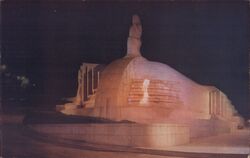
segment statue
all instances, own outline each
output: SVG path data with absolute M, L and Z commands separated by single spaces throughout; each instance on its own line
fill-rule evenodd
M 141 40 L 142 28 L 139 16 L 137 15 L 133 15 L 132 20 L 132 26 L 130 27 L 128 40 L 127 43 L 127 57 L 130 57 L 141 56 L 140 50 L 141 44 Z
M 132 20 L 132 26 L 130 28 L 129 37 L 132 38 L 136 38 L 140 40 L 140 39 L 142 32 L 142 28 L 139 16 L 137 15 L 133 15 Z

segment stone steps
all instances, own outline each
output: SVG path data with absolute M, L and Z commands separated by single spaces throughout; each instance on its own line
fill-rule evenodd
M 164 93 L 164 92 L 167 93 L 171 92 L 173 93 L 177 93 L 180 91 L 176 89 L 172 89 L 162 88 L 163 87 L 159 88 L 150 86 L 146 89 L 148 89 L 148 91 Z M 143 91 L 143 87 L 142 86 L 140 87 L 131 87 L 131 92 L 136 91 Z
M 89 108 L 94 107 L 95 103 L 96 93 L 95 93 L 91 95 L 89 95 L 88 100 L 84 102 L 84 106 L 85 108 Z
M 178 104 L 177 102 L 173 102 L 166 100 L 153 100 L 149 99 L 148 102 L 155 103 L 166 103 L 179 105 Z M 129 99 L 129 103 L 133 103 L 137 102 L 137 103 L 141 101 L 141 99 Z
M 176 104 L 181 104 L 178 95 L 179 90 L 177 86 L 176 87 L 176 82 L 170 82 L 158 80 L 150 80 L 150 82 L 147 88 L 148 96 L 147 100 L 148 102 L 157 103 Z M 144 80 L 133 80 L 131 83 L 130 90 L 128 98 L 128 102 L 130 103 L 134 103 L 139 102 L 143 99 L 144 94 L 143 85 Z
M 179 91 L 178 86 L 174 84 L 167 84 L 161 83 L 161 84 L 150 81 L 149 86 L 148 84 L 148 89 L 152 89 L 153 91 L 153 89 L 162 90 L 168 90 L 175 91 Z M 143 87 L 143 82 L 133 81 L 132 80 L 131 87 L 133 89 L 142 89 Z
M 148 95 L 148 98 L 163 99 L 173 100 L 177 100 L 180 98 L 173 96 L 167 96 L 161 95 L 163 96 L 157 95 Z M 141 98 L 144 96 L 142 95 L 133 95 L 129 96 L 129 98 Z
M 160 93 L 154 92 L 156 93 L 149 91 L 148 94 L 149 92 L 148 96 L 157 97 L 157 96 L 161 97 L 165 97 L 178 98 L 176 95 L 171 94 L 167 93 L 163 94 L 164 93 Z M 140 91 L 136 92 L 130 92 L 129 95 L 132 96 L 143 96 L 144 95 L 143 92 L 138 92 Z
M 150 84 L 151 83 L 166 84 L 164 85 L 168 84 L 179 84 L 179 82 L 175 81 L 170 81 L 156 80 L 150 80 Z M 137 79 L 132 81 L 134 83 L 142 83 L 145 81 L 142 79 Z

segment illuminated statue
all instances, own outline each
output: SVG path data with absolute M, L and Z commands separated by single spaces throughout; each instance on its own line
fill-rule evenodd
M 132 20 L 132 26 L 130 28 L 129 35 L 127 43 L 127 57 L 130 57 L 141 56 L 140 50 L 141 44 L 141 40 L 142 28 L 139 16 L 137 15 L 133 15 Z

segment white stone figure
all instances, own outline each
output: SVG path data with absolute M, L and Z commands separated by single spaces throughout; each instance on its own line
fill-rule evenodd
M 130 27 L 128 40 L 127 43 L 127 57 L 132 57 L 141 56 L 140 50 L 141 44 L 141 40 L 142 28 L 139 16 L 137 15 L 133 15 L 132 20 L 132 26 Z
M 148 102 L 149 94 L 148 93 L 148 89 L 150 82 L 150 80 L 146 79 L 144 79 L 142 90 L 143 90 L 143 97 L 140 101 L 140 104 L 147 104 Z

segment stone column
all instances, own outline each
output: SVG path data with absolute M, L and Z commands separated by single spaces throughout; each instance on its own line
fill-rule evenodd
M 86 95 L 88 99 L 89 93 L 89 81 L 88 70 L 88 66 L 86 66 Z
M 211 116 L 212 112 L 211 99 L 211 92 L 209 92 L 209 113 Z
M 91 79 L 92 83 L 91 81 L 92 85 L 92 94 L 94 94 L 94 67 L 92 67 L 91 70 L 92 74 Z
M 77 89 L 77 93 L 74 101 L 76 104 L 80 104 L 81 102 L 81 68 L 78 72 L 78 76 Z
M 224 118 L 224 106 L 225 104 L 223 102 L 224 99 L 222 98 L 221 111 L 223 112 L 221 114 Z
M 97 75 L 97 88 L 99 85 L 100 73 L 98 70 Z
M 221 112 L 220 109 L 220 92 L 218 91 L 216 91 L 216 105 L 217 109 L 217 113 L 219 116 Z
M 81 73 L 82 77 L 82 81 L 81 86 L 82 86 L 81 90 L 82 90 L 81 96 L 82 104 L 84 104 L 85 98 L 84 99 L 85 93 L 85 70 L 86 72 L 85 67 L 84 65 L 80 68 L 82 69 Z
M 214 113 L 216 116 L 217 112 L 216 99 L 216 91 L 213 91 L 213 101 Z

